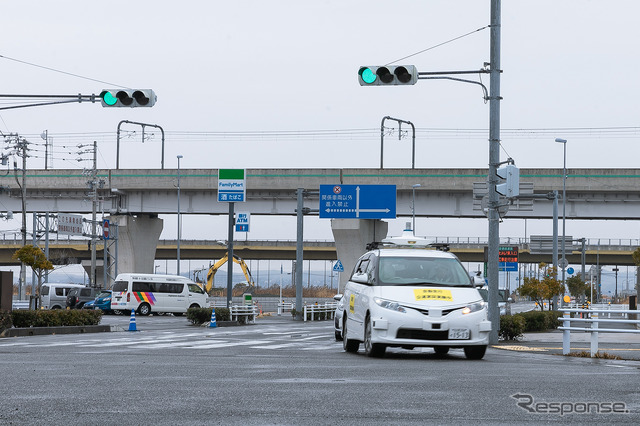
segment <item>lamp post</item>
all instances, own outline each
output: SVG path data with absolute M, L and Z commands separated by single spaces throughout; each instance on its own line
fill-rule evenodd
M 181 155 L 177 155 L 177 219 L 178 217 L 177 224 L 177 275 L 180 275 L 180 252 L 181 230 L 181 223 L 180 200 L 180 159 L 184 157 Z
M 566 217 L 566 152 L 566 147 L 567 139 L 557 138 L 556 137 L 555 142 L 563 144 L 563 184 L 562 203 L 563 207 L 562 218 L 562 242 L 561 246 L 562 256 L 562 283 L 565 284 L 565 274 L 566 262 L 565 243 L 566 223 L 565 225 Z
M 421 184 L 415 184 L 413 185 L 412 186 L 412 230 L 414 237 L 415 235 L 415 227 L 416 229 L 415 220 L 415 189 L 421 187 Z

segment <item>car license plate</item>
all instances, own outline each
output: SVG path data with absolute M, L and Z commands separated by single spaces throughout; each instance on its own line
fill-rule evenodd
M 459 328 L 452 328 L 454 329 L 449 329 L 448 334 L 448 339 L 455 340 L 460 340 L 469 339 L 469 329 Z

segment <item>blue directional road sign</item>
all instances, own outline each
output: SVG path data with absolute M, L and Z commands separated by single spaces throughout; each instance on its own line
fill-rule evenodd
M 326 218 L 373 219 L 396 218 L 396 185 L 320 185 L 320 192 L 319 218 Z

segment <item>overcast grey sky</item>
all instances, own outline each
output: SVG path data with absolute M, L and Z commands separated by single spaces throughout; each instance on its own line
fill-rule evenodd
M 157 124 L 167 131 L 166 168 L 175 168 L 176 154 L 183 155 L 182 168 L 379 167 L 379 128 L 382 117 L 389 115 L 413 122 L 418 129 L 416 168 L 488 167 L 488 107 L 478 86 L 447 81 L 424 81 L 409 87 L 359 87 L 357 80 L 358 66 L 385 64 L 472 32 L 474 33 L 400 62 L 417 66 L 419 71 L 476 70 L 489 60 L 489 29 L 475 31 L 489 24 L 490 0 L 298 1 L 125 1 L 89 2 L 76 0 L 42 1 L 22 0 L 0 4 L 3 27 L 0 50 L 0 93 L 37 94 L 95 94 L 108 87 L 154 88 L 159 99 L 153 108 L 107 109 L 97 104 L 76 104 L 0 111 L 0 131 L 19 133 L 38 144 L 45 128 L 54 141 L 54 167 L 80 168 L 90 163 L 78 163 L 65 147 L 98 140 L 99 168 L 115 167 L 115 130 L 120 119 Z M 567 138 L 567 167 L 638 167 L 640 81 L 637 77 L 640 3 L 634 0 L 523 0 L 502 2 L 502 159 L 512 157 L 520 168 L 562 168 L 562 145 L 553 142 L 555 137 Z M 159 167 L 160 134 L 142 144 L 138 135 L 125 140 L 121 148 L 121 168 Z M 568 234 L 590 237 L 640 238 L 639 227 L 567 223 Z M 427 234 L 486 236 L 487 222 L 476 221 L 461 227 L 459 221 L 419 222 Z M 410 167 L 410 140 L 390 142 L 385 154 L 385 167 Z M 504 221 L 500 235 L 523 236 L 523 221 Z M 328 221 L 304 231 L 309 238 L 330 238 Z M 29 168 L 43 168 L 43 156 L 29 160 Z M 167 220 L 164 237 L 175 237 L 174 227 Z M 397 219 L 390 229 L 400 231 L 406 219 Z M 273 238 L 271 234 L 255 232 L 248 238 Z M 298 132 L 297 137 L 284 136 L 282 132 Z M 538 233 L 551 233 L 546 223 Z M 77 75 L 57 73 L 42 66 Z M 320 130 L 338 131 L 322 136 Z M 528 233 L 535 233 L 533 220 Z

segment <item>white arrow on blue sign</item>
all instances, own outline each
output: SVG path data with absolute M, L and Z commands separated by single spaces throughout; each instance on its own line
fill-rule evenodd
M 319 218 L 340 218 L 371 219 L 396 218 L 396 185 L 320 185 L 320 195 Z

